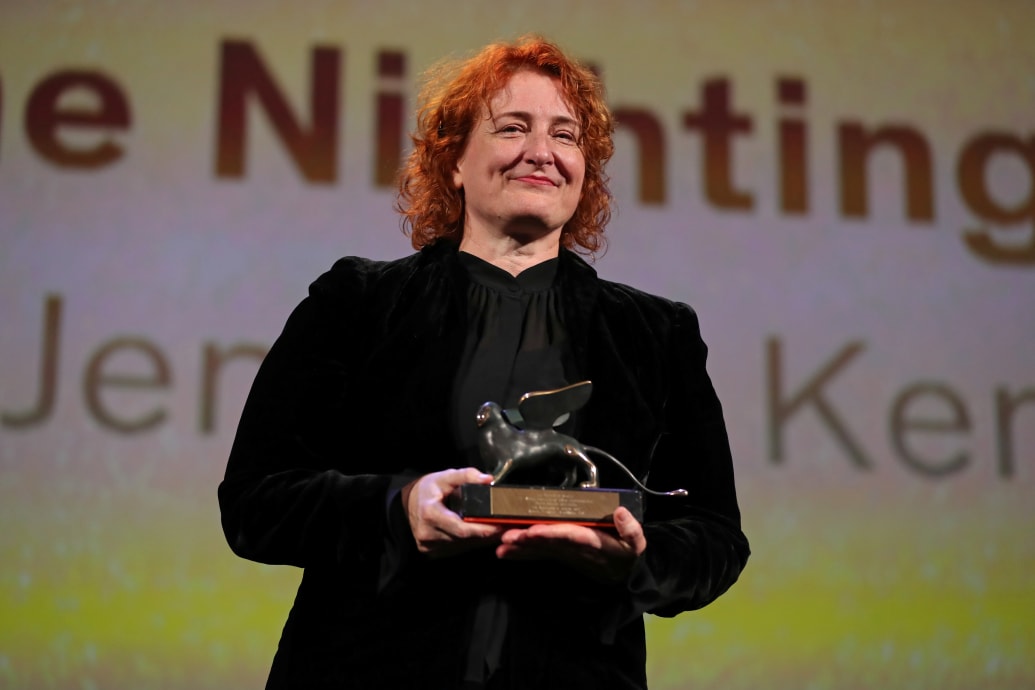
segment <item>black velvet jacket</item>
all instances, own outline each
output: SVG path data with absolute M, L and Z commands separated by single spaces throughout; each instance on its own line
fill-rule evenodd
M 557 279 L 564 296 L 564 320 L 581 378 L 593 380 L 594 392 L 573 434 L 583 442 L 609 451 L 656 489 L 687 488 L 689 498 L 647 498 L 644 524 L 648 547 L 624 586 L 602 585 L 550 562 L 499 562 L 489 549 L 451 558 L 429 559 L 417 552 L 396 494 L 412 478 L 460 464 L 451 431 L 449 398 L 466 332 L 466 277 L 452 243 L 440 242 L 416 254 L 390 263 L 345 257 L 313 284 L 260 368 L 245 407 L 219 496 L 224 533 L 234 553 L 259 562 L 300 566 L 305 571 L 271 671 L 268 688 L 460 688 L 475 604 L 485 591 L 501 593 L 510 607 L 501 668 L 488 686 L 504 688 L 646 688 L 643 612 L 669 616 L 708 604 L 736 581 L 749 555 L 748 543 L 740 528 L 731 457 L 721 408 L 705 369 L 706 350 L 690 307 L 596 278 L 595 271 L 574 254 L 562 250 Z M 601 463 L 602 486 L 628 486 L 627 480 Z

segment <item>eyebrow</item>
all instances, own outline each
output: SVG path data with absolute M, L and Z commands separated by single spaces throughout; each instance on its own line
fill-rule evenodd
M 528 121 L 534 118 L 532 114 L 525 111 L 509 111 L 496 114 L 490 112 L 490 120 L 494 121 L 501 118 L 509 117 L 513 117 Z M 570 124 L 579 127 L 579 122 L 574 118 L 566 115 L 553 117 L 550 121 L 551 125 L 564 124 Z

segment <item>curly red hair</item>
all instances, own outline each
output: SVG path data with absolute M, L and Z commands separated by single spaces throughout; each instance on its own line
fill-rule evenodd
M 566 56 L 557 45 L 531 34 L 512 43 L 490 44 L 467 60 L 440 63 L 429 70 L 418 100 L 416 129 L 412 137 L 413 149 L 401 170 L 396 208 L 403 215 L 402 224 L 416 250 L 440 238 L 461 239 L 463 228 L 463 192 L 453 185 L 453 173 L 466 145 L 468 136 L 482 111 L 518 70 L 534 70 L 556 79 L 564 99 L 579 122 L 581 136 L 579 144 L 585 158 L 585 175 L 581 197 L 575 212 L 562 231 L 561 242 L 564 247 L 594 253 L 604 248 L 604 228 L 610 219 L 612 199 L 603 167 L 613 154 L 614 120 L 605 102 L 603 85 L 592 71 Z

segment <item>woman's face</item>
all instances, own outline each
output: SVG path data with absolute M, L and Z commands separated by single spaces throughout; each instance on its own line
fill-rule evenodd
M 484 110 L 475 122 L 453 175 L 454 184 L 465 192 L 464 235 L 510 236 L 529 241 L 560 230 L 574 213 L 580 199 L 585 172 L 585 160 L 579 145 L 580 132 L 574 115 L 565 103 L 555 80 L 538 72 L 520 71 L 513 75 L 507 85 L 491 101 L 491 111 Z

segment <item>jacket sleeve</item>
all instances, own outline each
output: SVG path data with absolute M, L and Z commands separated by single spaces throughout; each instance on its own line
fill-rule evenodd
M 669 386 L 665 397 L 661 431 L 655 440 L 649 463 L 649 484 L 660 491 L 683 487 L 690 494 L 685 498 L 647 496 L 644 530 L 648 545 L 628 581 L 630 594 L 625 619 L 647 612 L 667 617 L 705 606 L 723 593 L 737 580 L 749 557 L 749 544 L 741 528 L 730 448 L 721 405 L 706 370 L 707 347 L 702 340 L 696 314 L 687 305 L 677 304 L 667 354 Z
M 304 567 L 316 564 L 367 564 L 374 568 L 391 540 L 388 502 L 401 484 L 398 476 L 357 471 L 351 455 L 357 452 L 344 428 L 349 412 L 348 394 L 362 330 L 355 327 L 363 290 L 363 272 L 338 266 L 313 284 L 308 297 L 295 309 L 261 366 L 248 396 L 218 495 L 223 531 L 232 550 L 242 557 L 270 564 L 287 564 Z

